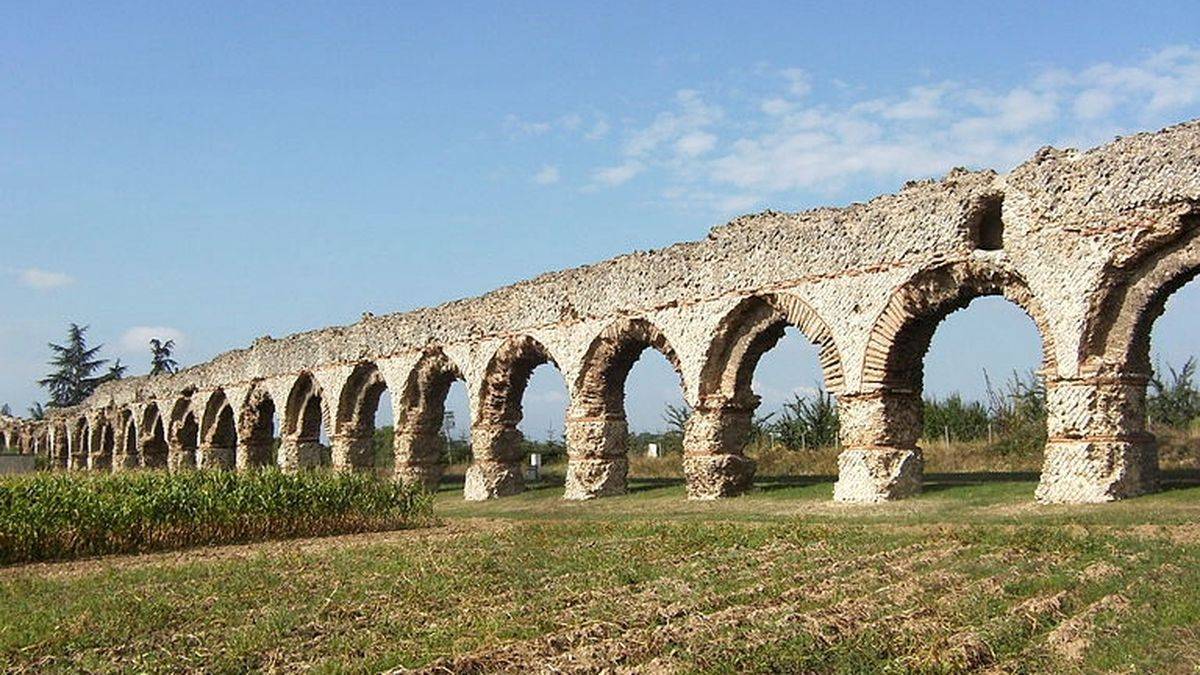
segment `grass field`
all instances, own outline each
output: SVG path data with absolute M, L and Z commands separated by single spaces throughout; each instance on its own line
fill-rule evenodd
M 562 503 L 560 487 L 548 486 L 492 503 L 466 504 L 450 485 L 437 496 L 442 525 L 425 530 L 288 541 L 0 568 L 0 667 L 7 671 L 199 670 L 358 671 L 415 668 L 438 672 L 538 671 L 629 672 L 1193 672 L 1200 661 L 1200 490 L 1195 479 L 1172 479 L 1163 493 L 1115 504 L 1086 507 L 1046 507 L 1033 504 L 1034 477 L 1024 474 L 932 476 L 923 496 L 904 502 L 868 507 L 833 504 L 831 481 L 819 478 L 768 483 L 746 497 L 714 503 L 688 503 L 677 480 L 640 481 L 627 496 L 585 503 Z

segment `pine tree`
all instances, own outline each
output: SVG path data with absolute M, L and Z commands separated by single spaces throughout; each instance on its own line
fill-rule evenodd
M 50 364 L 55 370 L 39 381 L 39 385 L 49 390 L 51 399 L 48 405 L 52 407 L 66 407 L 76 405 L 83 401 L 103 382 L 112 379 L 113 369 L 106 375 L 95 376 L 96 371 L 106 364 L 108 360 L 96 358 L 103 345 L 88 349 L 86 342 L 87 326 L 81 327 L 73 323 L 68 328 L 68 339 L 65 345 L 48 344 L 55 355 Z
M 172 353 L 175 345 L 173 340 L 160 341 L 159 339 L 155 338 L 150 340 L 150 347 L 152 355 L 152 365 L 150 375 L 171 374 L 177 372 L 178 366 L 177 361 L 172 358 Z

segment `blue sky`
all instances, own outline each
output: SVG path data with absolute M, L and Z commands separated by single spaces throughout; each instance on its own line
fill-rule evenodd
M 0 13 L 0 399 L 20 409 L 42 394 L 32 382 L 45 372 L 46 341 L 61 339 L 68 321 L 91 324 L 91 337 L 140 373 L 146 367 L 145 340 L 154 335 L 177 338 L 180 361 L 194 363 L 251 340 L 469 296 L 538 273 L 704 236 L 708 228 L 744 211 L 797 209 L 861 200 L 958 165 L 1006 169 L 1043 144 L 1088 146 L 1120 134 L 1200 116 L 1200 54 L 1194 3 L 1042 3 L 889 3 L 700 3 L 299 3 L 274 7 L 212 4 L 6 3 Z M 994 373 L 1036 366 L 1039 348 L 1031 323 L 1004 302 L 991 299 L 953 316 L 938 331 L 927 367 L 927 391 L 981 396 L 983 367 Z M 757 384 L 769 407 L 818 380 L 814 355 L 793 337 L 768 357 Z M 635 429 L 658 426 L 663 400 L 677 395 L 664 363 L 648 357 L 630 380 L 630 417 Z M 1169 361 L 1190 355 L 1200 294 L 1189 286 L 1179 293 L 1155 333 L 1155 348 Z M 527 431 L 561 425 L 562 382 L 539 370 L 529 395 Z M 996 333 L 1014 337 L 979 350 Z

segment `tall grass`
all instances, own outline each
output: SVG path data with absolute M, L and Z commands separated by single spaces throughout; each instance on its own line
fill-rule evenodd
M 247 472 L 201 471 L 174 473 L 151 471 L 104 475 L 72 473 L 37 474 L 0 480 L 0 564 L 37 560 L 60 559 L 120 552 L 133 552 L 284 537 L 322 535 L 420 526 L 432 520 L 432 498 L 418 490 L 367 475 L 312 472 L 288 474 L 273 469 Z

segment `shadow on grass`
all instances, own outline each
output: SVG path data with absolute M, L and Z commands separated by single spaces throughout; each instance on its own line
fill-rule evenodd
M 1174 490 L 1200 487 L 1200 470 L 1192 469 L 1183 469 L 1179 470 L 1160 471 L 1160 491 L 1164 492 Z
M 923 479 L 922 492 L 930 493 L 955 488 L 1000 483 L 1027 482 L 1037 482 L 1041 476 L 1038 472 L 966 472 L 962 473 L 952 473 L 926 474 Z

